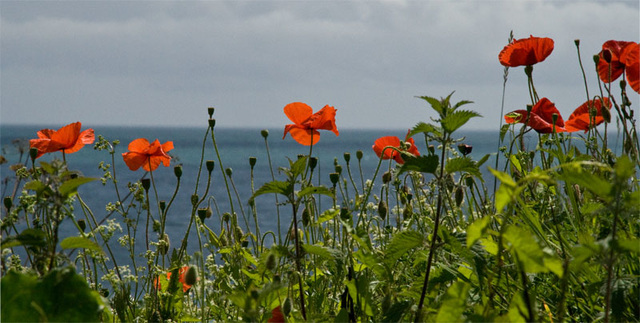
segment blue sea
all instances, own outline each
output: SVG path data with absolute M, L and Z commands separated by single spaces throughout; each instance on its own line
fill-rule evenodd
M 160 166 L 153 174 L 159 200 L 169 201 L 176 188 L 177 180 L 172 166 L 180 164 L 183 170 L 180 188 L 167 216 L 167 231 L 174 245 L 179 244 L 189 222 L 191 211 L 191 196 L 194 192 L 207 127 L 101 127 L 95 126 L 96 139 L 99 134 L 111 141 L 117 139 L 121 143 L 116 147 L 115 162 L 110 170 L 116 172 L 120 192 L 124 195 L 128 192 L 126 184 L 138 180 L 145 175 L 145 170 L 130 171 L 123 161 L 121 154 L 126 151 L 128 143 L 137 138 L 143 137 L 149 140 L 173 141 L 175 148 L 169 153 L 173 156 L 171 168 Z M 298 144 L 289 136 L 282 140 L 283 129 L 268 129 L 269 135 L 266 141 L 261 135 L 261 129 L 215 128 L 215 139 L 224 169 L 231 168 L 233 181 L 241 202 L 239 204 L 232 187 L 232 197 L 239 223 L 244 228 L 243 210 L 252 230 L 255 226 L 247 201 L 254 191 L 273 179 L 266 147 L 267 143 L 276 180 L 284 180 L 284 175 L 278 171 L 278 167 L 289 167 L 288 159 L 295 160 L 299 154 L 309 154 L 309 148 Z M 371 147 L 376 138 L 391 135 L 403 138 L 407 129 L 383 130 L 340 129 L 340 136 L 322 131 L 319 143 L 313 147 L 312 155 L 318 158 L 318 172 L 313 177 L 323 185 L 330 187 L 329 173 L 334 172 L 335 159 L 343 168 L 343 174 L 349 174 L 343 155 L 351 153 L 350 169 L 354 180 L 361 192 L 361 184 L 372 177 L 379 161 Z M 34 125 L 7 125 L 0 128 L 2 154 L 8 161 L 0 166 L 1 189 L 2 197 L 10 195 L 15 183 L 14 173 L 8 167 L 18 162 L 20 155 L 15 141 L 35 138 L 37 131 L 46 127 Z M 214 212 L 213 217 L 204 221 L 214 230 L 220 230 L 220 214 L 230 211 L 229 200 L 218 160 L 209 133 L 205 143 L 204 160 L 215 160 L 208 200 Z M 461 142 L 474 147 L 470 157 L 477 161 L 488 153 L 493 155 L 482 167 L 488 187 L 494 185 L 486 168 L 494 166 L 499 137 L 497 125 L 495 131 L 460 131 L 455 138 L 466 138 Z M 99 221 L 109 217 L 118 219 L 118 214 L 109 215 L 105 208 L 106 204 L 117 200 L 113 183 L 102 184 L 99 180 L 80 186 L 79 194 L 92 210 Z M 111 156 L 107 151 L 95 151 L 92 145 L 88 145 L 78 152 L 66 155 L 66 159 L 70 169 L 79 171 L 86 177 L 100 178 L 105 173 L 97 167 L 101 161 L 112 165 Z M 262 233 L 269 231 L 277 232 L 276 205 L 273 194 L 267 194 L 256 199 L 258 220 Z M 282 231 L 287 232 L 290 214 L 286 206 L 282 206 Z M 70 221 L 65 221 L 61 235 L 77 235 Z M 202 195 L 206 186 L 206 171 L 203 166 L 198 193 Z M 421 152 L 428 151 L 422 136 L 415 136 L 416 144 Z M 61 153 L 46 154 L 38 160 L 47 161 L 53 158 L 62 158 Z M 249 161 L 249 157 L 255 157 L 257 161 L 252 175 Z M 189 237 L 190 250 L 195 247 L 195 231 Z M 527 138 L 531 148 L 535 150 L 536 137 Z M 356 154 L 359 149 L 364 153 L 359 165 Z M 83 218 L 82 212 L 76 207 L 76 219 Z M 390 163 L 385 161 L 378 177 Z M 322 206 L 323 210 L 329 207 L 328 203 Z M 26 153 L 21 162 L 26 163 Z M 145 239 L 136 239 L 138 244 Z M 381 185 L 378 178 L 375 185 Z M 157 215 L 157 208 L 151 208 Z M 122 256 L 127 257 L 123 248 Z

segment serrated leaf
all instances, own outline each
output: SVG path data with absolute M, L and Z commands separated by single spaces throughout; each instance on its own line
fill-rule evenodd
M 45 245 L 45 234 L 42 230 L 31 228 L 29 228 L 24 230 L 16 236 L 11 236 L 6 238 L 1 244 L 2 249 L 14 247 L 24 245 L 35 246 L 40 247 Z
M 475 220 L 472 224 L 467 227 L 467 247 L 470 248 L 476 241 L 482 237 L 488 226 L 491 222 L 491 216 L 486 216 Z
M 471 118 L 476 117 L 480 117 L 481 115 L 474 111 L 468 110 L 458 110 L 449 113 L 441 120 L 441 124 L 444 130 L 448 133 L 452 133 L 468 122 Z
M 319 194 L 325 195 L 333 198 L 334 197 L 334 193 L 328 188 L 323 186 L 310 186 L 312 187 L 307 187 L 298 192 L 298 197 L 302 197 L 310 195 Z
M 412 137 L 417 134 L 421 133 L 430 134 L 436 137 L 440 137 L 441 135 L 441 129 L 431 124 L 420 122 L 409 131 L 408 137 Z
M 289 198 L 292 192 L 293 194 L 293 186 L 290 182 L 278 181 L 272 181 L 267 183 L 266 183 L 253 194 L 249 200 L 251 202 L 258 196 L 265 194 L 272 193 L 277 194 L 281 194 Z
M 77 178 L 74 178 L 66 181 L 59 187 L 59 191 L 62 196 L 68 197 L 73 195 L 77 193 L 78 186 L 97 180 L 96 178 L 80 177 Z
M 99 245 L 93 241 L 87 238 L 75 236 L 76 237 L 68 237 L 61 241 L 60 245 L 62 249 L 74 249 L 79 248 L 91 250 L 96 251 L 102 254 L 104 252 Z
M 489 167 L 489 171 L 503 184 L 508 186 L 512 188 L 516 186 L 516 183 L 509 174 L 493 169 Z
M 470 157 L 467 156 L 463 157 L 458 157 L 448 160 L 445 166 L 445 171 L 450 174 L 457 172 L 465 172 L 480 178 L 483 177 L 475 161 L 473 161 Z
M 448 288 L 443 300 L 435 321 L 438 322 L 458 322 L 462 321 L 462 315 L 466 307 L 466 302 L 470 288 L 470 287 L 466 282 L 457 281 Z
M 336 209 L 331 209 L 324 211 L 319 217 L 317 223 L 320 224 L 330 220 L 334 218 L 338 215 L 340 214 L 340 210 Z
M 427 96 L 418 96 L 418 98 L 422 99 L 428 102 L 435 111 L 438 112 L 439 115 L 442 115 L 445 107 L 443 107 L 441 101 L 435 98 Z
M 411 249 L 422 245 L 424 241 L 424 237 L 421 233 L 414 231 L 402 231 L 393 236 L 392 240 L 389 243 L 385 252 L 384 260 L 386 264 L 392 267 L 395 262 L 408 251 Z
M 304 244 L 303 249 L 309 254 L 316 255 L 324 259 L 329 260 L 336 261 L 342 255 L 340 251 L 336 249 L 315 244 L 317 245 Z
M 402 154 L 404 162 L 400 169 L 399 174 L 409 171 L 415 171 L 434 174 L 439 164 L 438 155 L 427 155 L 415 156 Z

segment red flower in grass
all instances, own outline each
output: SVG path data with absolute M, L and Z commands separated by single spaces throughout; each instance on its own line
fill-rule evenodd
M 283 140 L 289 132 L 298 143 L 308 146 L 316 144 L 319 140 L 321 134 L 316 130 L 328 130 L 334 132 L 338 137 L 339 133 L 335 124 L 335 120 L 336 108 L 327 105 L 314 114 L 311 107 L 304 103 L 298 102 L 288 104 L 284 108 L 284 112 L 287 116 L 295 124 L 288 124 L 285 126 Z
M 269 318 L 267 322 L 274 323 L 283 323 L 285 322 L 285 318 L 281 310 L 281 308 L 279 305 L 272 310 L 272 314 L 271 318 Z
M 544 61 L 551 53 L 554 48 L 554 41 L 549 38 L 543 38 L 530 36 L 530 38 L 515 40 L 511 43 L 503 48 L 498 57 L 501 64 L 505 66 L 513 67 L 531 65 Z
M 603 82 L 607 83 L 615 81 L 625 71 L 625 64 L 621 60 L 621 55 L 626 46 L 635 44 L 633 42 L 609 40 L 602 45 L 602 49 L 600 53 L 597 67 L 598 75 Z
M 391 146 L 405 151 L 415 156 L 419 156 L 420 154 L 416 146 L 413 138 L 408 137 L 408 133 L 405 139 L 404 146 L 403 148 L 399 138 L 395 136 L 387 136 L 379 138 L 375 141 L 372 147 L 374 151 L 379 158 L 386 159 L 393 159 L 399 164 L 404 164 L 404 160 L 402 158 L 400 153 L 394 149 L 388 148 L 385 151 L 385 147 Z
M 507 123 L 525 123 L 539 133 L 552 133 L 554 128 L 553 116 L 557 114 L 557 118 L 555 122 L 555 132 L 562 132 L 566 131 L 564 127 L 565 125 L 563 118 L 553 103 L 546 98 L 542 98 L 533 107 L 527 121 L 527 110 L 515 110 L 505 115 L 505 119 Z
M 95 141 L 94 129 L 88 129 L 81 132 L 81 122 L 77 122 L 65 126 L 56 131 L 51 129 L 43 129 L 37 132 L 38 139 L 30 139 L 30 147 L 39 149 L 36 158 L 40 157 L 44 154 L 58 151 L 62 151 L 67 154 L 73 153 L 81 149 L 86 144 L 91 144 Z
M 565 123 L 566 131 L 573 132 L 582 130 L 586 132 L 591 128 L 601 124 L 604 120 L 602 113 L 602 103 L 610 110 L 612 106 L 608 98 L 604 97 L 601 101 L 600 99 L 590 100 L 584 103 L 576 109 L 573 112 Z M 592 120 L 590 114 L 590 108 L 595 109 L 595 115 Z M 591 123 L 593 119 L 595 123 Z
M 147 171 L 151 171 L 157 169 L 161 162 L 167 168 L 170 164 L 171 157 L 166 153 L 174 148 L 172 140 L 161 145 L 157 138 L 153 143 L 149 143 L 147 139 L 139 138 L 131 142 L 128 147 L 129 151 L 122 154 L 124 161 L 133 172 L 141 167 Z
M 620 55 L 620 62 L 625 65 L 627 81 L 629 85 L 635 92 L 640 93 L 640 43 L 631 43 L 624 47 L 623 51 Z
M 189 269 L 189 266 L 185 266 L 179 269 L 179 282 L 182 283 L 183 291 L 185 293 L 193 286 L 186 283 L 186 275 Z M 162 286 L 159 278 L 155 278 L 155 286 L 158 290 L 162 289 Z M 167 281 L 171 279 L 172 272 L 170 271 L 166 273 Z

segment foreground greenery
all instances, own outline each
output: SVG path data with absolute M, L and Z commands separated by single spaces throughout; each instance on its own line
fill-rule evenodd
M 470 101 L 451 102 L 451 98 L 420 97 L 428 108 L 424 120 L 412 127 L 408 135 L 428 149 L 421 155 L 409 154 L 406 141 L 399 147 L 386 147 L 402 155 L 403 164 L 381 159 L 372 179 L 357 177 L 363 152 L 346 152 L 329 175 L 331 186 L 318 185 L 317 158 L 334 158 L 310 154 L 294 158 L 273 172 L 273 180 L 252 191 L 249 201 L 239 201 L 232 171 L 224 168 L 223 152 L 218 152 L 212 108 L 204 140 L 197 187 L 180 188 L 181 167 L 175 166 L 176 188 L 155 187 L 153 173 L 125 188 L 117 181 L 115 155 L 117 140 L 100 139 L 94 146 L 110 159 L 101 165 L 106 175 L 100 180 L 116 188 L 116 197 L 106 208 L 119 218 L 97 219 L 82 198 L 82 185 L 93 180 L 77 175 L 65 161 L 35 162 L 15 168 L 17 193 L 5 196 L 2 224 L 2 320 L 95 321 L 266 321 L 280 311 L 288 321 L 554 321 L 637 321 L 640 313 L 639 265 L 640 242 L 639 238 L 640 186 L 637 176 L 640 160 L 636 127 L 623 83 L 619 93 L 606 86 L 602 97 L 621 97 L 613 106 L 623 148 L 616 151 L 609 150 L 606 132 L 594 127 L 585 133 L 532 134 L 527 126 L 504 125 L 500 130 L 500 144 L 495 155 L 473 160 L 456 132 L 479 113 L 464 109 Z M 165 231 L 166 216 L 187 211 L 172 209 L 173 200 L 158 200 L 158 190 L 168 194 L 179 189 L 193 189 L 188 230 L 180 237 L 169 237 Z M 212 172 L 220 171 L 229 196 L 213 197 L 209 194 Z M 279 232 L 262 232 L 257 219 L 264 216 L 277 217 Z M 58 230 L 63 221 L 72 222 L 79 230 L 74 237 L 59 237 Z M 255 200 L 273 200 L 273 210 L 257 210 Z M 131 264 L 115 264 L 114 254 L 129 253 Z M 188 254 L 186 242 L 189 236 L 197 236 L 196 252 Z M 527 134 L 538 138 L 536 147 L 527 147 L 522 139 Z M 146 241 L 146 250 L 135 249 L 135 239 Z M 211 153 L 210 146 L 218 160 L 204 162 L 204 156 Z M 482 167 L 489 167 L 492 177 L 483 176 Z M 262 132 L 268 151 L 268 132 Z M 187 276 L 179 271 L 188 265 Z M 281 216 L 292 221 L 280 223 Z

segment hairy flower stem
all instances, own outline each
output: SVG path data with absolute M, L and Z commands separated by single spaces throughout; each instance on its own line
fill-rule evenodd
M 292 203 L 293 219 L 293 227 L 294 231 L 296 258 L 295 256 L 296 269 L 298 273 L 300 302 L 301 312 L 303 319 L 306 320 L 306 314 L 305 305 L 303 284 L 302 277 L 302 272 L 300 260 L 301 260 L 301 256 L 299 239 L 297 221 L 297 209 L 296 203 Z M 292 196 L 292 200 L 296 198 Z
M 415 322 L 421 321 L 422 311 L 423 307 L 429 280 L 430 270 L 431 269 L 436 247 L 436 242 L 438 235 L 439 226 L 442 209 L 443 190 L 445 189 L 443 181 L 444 175 L 444 164 L 446 149 L 446 144 L 449 136 L 445 132 L 442 147 L 440 165 L 440 172 L 438 176 L 438 185 L 439 185 L 435 219 L 434 220 L 434 228 L 430 245 L 429 255 L 428 255 L 426 272 L 419 303 L 415 318 Z

